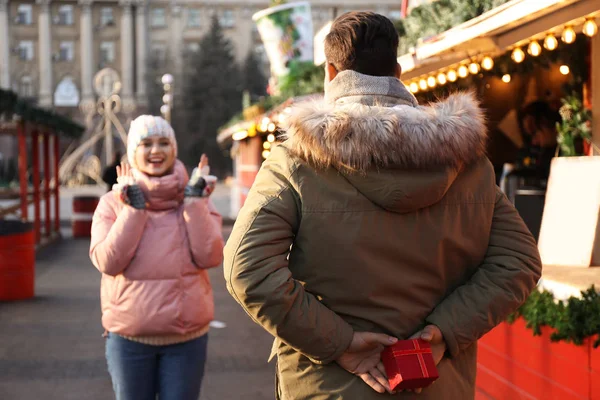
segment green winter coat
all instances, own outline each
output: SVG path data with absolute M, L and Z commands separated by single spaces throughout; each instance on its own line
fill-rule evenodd
M 515 209 L 495 185 L 494 170 L 484 154 L 486 134 L 481 110 L 471 95 L 461 93 L 433 106 L 418 107 L 400 99 L 384 106 L 367 106 L 363 100 L 349 97 L 332 105 L 311 105 L 297 108 L 288 121 L 288 141 L 274 149 L 262 167 L 235 224 L 225 250 L 224 272 L 229 292 L 258 324 L 276 337 L 273 352 L 277 357 L 278 397 L 286 400 L 315 399 L 474 399 L 477 340 L 523 303 L 540 278 L 541 264 L 535 241 Z M 438 364 L 440 379 L 420 394 L 402 392 L 394 395 L 376 393 L 359 378 L 340 368 L 334 361 L 349 345 L 354 331 L 384 332 L 404 340 L 427 324 L 435 324 L 441 329 L 448 346 L 447 356 Z

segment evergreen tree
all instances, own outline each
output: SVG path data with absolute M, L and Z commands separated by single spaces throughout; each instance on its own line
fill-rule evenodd
M 248 91 L 252 102 L 256 102 L 262 97 L 266 95 L 266 91 L 268 80 L 264 73 L 264 69 L 261 61 L 254 50 L 250 49 L 244 63 L 242 76 L 243 80 L 243 90 Z
M 242 103 L 241 82 L 239 71 L 233 53 L 232 44 L 224 35 L 217 16 L 213 16 L 210 31 L 201 39 L 199 52 L 188 55 L 183 73 L 181 101 L 176 101 L 173 114 L 174 126 L 182 143 L 180 147 L 180 157 L 189 165 L 193 166 L 198 163 L 201 153 L 206 153 L 209 157 L 213 173 L 222 176 L 231 171 L 231 158 L 219 148 L 216 141 L 218 129 L 222 126 L 235 114 L 241 110 Z
M 417 45 L 419 39 L 430 37 L 445 31 L 455 26 L 472 19 L 498 6 L 507 2 L 509 0 L 439 0 L 423 4 L 413 9 L 409 15 L 405 19 L 395 22 L 396 28 L 400 36 L 399 54 L 404 54 L 409 51 L 410 47 Z

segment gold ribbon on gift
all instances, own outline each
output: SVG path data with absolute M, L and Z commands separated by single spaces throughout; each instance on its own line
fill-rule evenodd
M 424 378 L 429 378 L 430 376 L 426 366 L 423 354 L 432 354 L 431 348 L 421 348 L 418 339 L 413 339 L 412 341 L 415 348 L 406 350 L 398 350 L 394 349 L 392 352 L 394 356 L 416 355 Z

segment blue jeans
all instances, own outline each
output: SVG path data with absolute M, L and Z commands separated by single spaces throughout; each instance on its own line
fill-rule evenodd
M 152 346 L 131 341 L 109 332 L 106 342 L 106 358 L 114 389 L 117 400 L 155 400 L 157 393 L 160 400 L 197 400 L 199 396 L 206 358 L 207 350 L 208 335 L 180 344 L 161 346 Z

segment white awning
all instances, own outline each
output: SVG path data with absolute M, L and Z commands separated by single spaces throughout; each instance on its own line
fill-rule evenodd
M 397 59 L 404 70 L 403 80 L 412 79 L 420 75 L 427 74 L 478 55 L 489 55 L 494 56 L 504 52 L 510 47 L 529 40 L 537 35 L 542 38 L 545 33 L 555 31 L 559 35 L 564 24 L 572 23 L 575 27 L 583 25 L 584 17 L 594 14 L 600 14 L 600 0 L 514 0 L 440 34 L 422 41 L 411 54 L 405 54 Z

